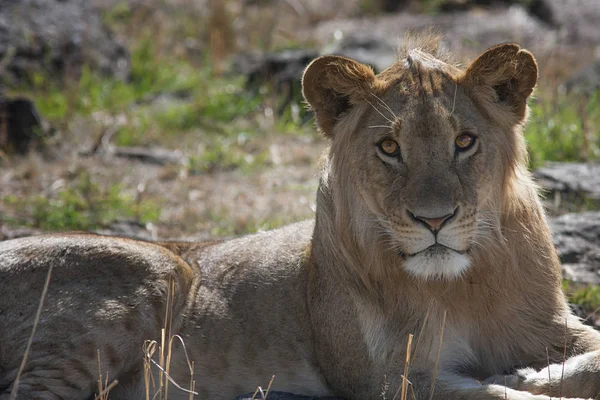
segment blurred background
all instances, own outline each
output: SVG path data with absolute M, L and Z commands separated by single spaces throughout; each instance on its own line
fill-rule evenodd
M 531 117 L 525 133 L 530 149 L 530 166 L 541 185 L 565 271 L 565 284 L 581 314 L 592 323 L 600 323 L 595 313 L 600 301 L 600 231 L 600 105 L 600 0 L 57 0 L 0 0 L 0 240 L 48 231 L 85 230 L 150 239 L 241 235 L 314 216 L 319 156 L 327 144 L 317 133 L 301 99 L 300 78 L 305 65 L 320 54 L 341 54 L 369 64 L 379 71 L 396 61 L 398 46 L 407 31 L 432 27 L 444 34 L 443 46 L 464 64 L 491 45 L 511 40 L 534 52 L 540 66 L 540 83 L 531 104 Z

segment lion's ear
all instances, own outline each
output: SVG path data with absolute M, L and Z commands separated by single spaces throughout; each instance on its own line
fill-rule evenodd
M 489 49 L 474 60 L 465 72 L 464 81 L 474 94 L 490 98 L 495 102 L 509 107 L 517 118 L 517 122 L 521 122 L 525 118 L 527 101 L 532 92 L 538 77 L 538 70 L 536 62 L 532 54 L 515 44 L 502 44 Z
M 374 87 L 376 79 L 372 68 L 350 59 L 339 56 L 324 56 L 314 60 L 306 69 L 303 75 L 302 84 L 304 97 L 315 113 L 318 127 L 325 136 L 332 137 L 333 129 L 342 114 L 353 106 L 364 100 L 368 94 Z

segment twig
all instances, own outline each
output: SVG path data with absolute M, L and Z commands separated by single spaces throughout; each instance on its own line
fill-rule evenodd
M 155 365 L 168 380 L 179 389 L 187 393 L 193 393 L 194 395 L 198 395 L 198 393 L 196 392 L 191 391 L 180 386 L 170 375 L 166 373 L 165 369 L 157 362 L 151 358 L 151 355 L 147 354 L 148 360 Z
M 109 385 L 105 387 L 103 391 L 98 394 L 94 399 L 97 400 L 101 400 L 102 398 L 102 396 L 106 396 L 114 387 L 118 385 L 119 381 L 115 379 Z
M 432 380 L 429 400 L 432 400 L 433 398 L 434 393 L 435 389 L 435 383 L 437 376 L 437 372 L 439 364 L 439 361 L 441 353 L 443 339 L 446 320 L 447 314 L 447 310 L 445 310 L 443 314 L 441 330 L 440 334 L 440 338 L 436 360 L 434 368 Z
M 101 360 L 100 357 L 100 351 L 101 350 L 97 349 L 97 353 L 98 369 L 99 374 L 98 385 L 99 392 L 102 393 L 104 392 L 102 378 Z
M 41 297 L 33 324 L 32 331 L 27 344 L 23 358 L 13 385 L 13 388 L 10 395 L 9 400 L 15 400 L 17 395 L 21 375 L 23 371 L 27 361 L 32 344 L 33 339 L 40 319 L 43 307 L 49 284 L 53 267 L 51 263 L 49 268 L 44 286 L 42 292 Z
M 563 359 L 561 377 L 559 395 L 559 399 L 562 399 L 562 393 L 564 376 L 565 364 L 566 360 L 567 342 L 567 328 L 568 330 L 567 321 L 568 321 L 565 317 L 565 339 L 563 353 Z
M 274 380 L 275 379 L 275 375 L 272 375 L 272 377 L 268 385 L 265 395 L 264 399 L 266 400 L 266 396 L 267 397 L 269 393 Z
M 408 377 L 409 367 L 411 359 L 411 347 L 413 338 L 413 334 L 409 334 L 408 339 L 407 346 L 405 363 L 404 368 L 404 374 L 402 378 L 402 391 L 401 400 L 405 400 L 408 392 L 408 383 L 407 385 Z
M 546 351 L 548 370 L 548 374 L 549 386 L 548 390 L 550 391 L 551 387 L 551 380 L 550 365 L 550 361 L 549 356 L 548 347 L 546 347 Z M 551 396 L 549 396 L 549 400 L 552 400 Z

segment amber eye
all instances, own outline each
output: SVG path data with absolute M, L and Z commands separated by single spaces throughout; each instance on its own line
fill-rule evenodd
M 391 139 L 385 139 L 379 143 L 379 147 L 383 153 L 389 156 L 395 156 L 399 154 L 399 146 L 397 142 Z
M 455 138 L 455 146 L 458 151 L 465 151 L 469 149 L 474 145 L 476 141 L 475 137 L 469 134 L 463 134 Z

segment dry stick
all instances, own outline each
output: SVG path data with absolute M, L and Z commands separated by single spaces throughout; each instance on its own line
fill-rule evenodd
M 252 397 L 251 396 L 251 400 L 255 400 L 256 396 L 259 392 L 260 388 L 261 390 L 260 386 L 258 386 L 255 391 Z
M 101 367 L 100 352 L 98 348 L 97 351 L 97 356 L 98 366 L 99 378 L 98 382 L 99 392 L 102 393 L 103 391 L 103 387 L 102 376 Z
M 412 383 L 410 385 L 411 390 L 412 400 L 416 400 L 416 398 L 414 390 Z
M 272 377 L 268 385 L 264 398 L 266 400 L 266 399 L 268 395 L 272 385 L 275 378 L 275 375 L 272 375 Z
M 162 397 L 164 382 L 164 370 L 163 366 L 165 365 L 165 355 L 164 353 L 165 349 L 166 333 L 164 327 L 161 330 L 161 342 L 159 350 L 160 350 L 159 357 L 159 383 L 158 394 Z M 153 364 L 158 365 L 154 360 L 150 360 Z
M 408 383 L 407 385 L 408 377 L 409 367 L 411 359 L 411 347 L 413 338 L 413 334 L 409 334 L 408 339 L 407 346 L 405 363 L 404 368 L 404 374 L 402 378 L 402 391 L 401 400 L 406 400 L 408 389 Z
M 434 302 L 432 299 L 428 305 L 426 313 L 421 328 L 417 337 L 417 338 L 413 353 L 416 355 L 419 348 L 419 345 L 423 336 L 423 333 L 427 325 L 429 317 L 432 311 Z
M 163 367 L 157 362 L 149 357 L 149 361 L 156 366 L 169 381 L 180 390 L 185 391 L 183 392 L 189 393 L 189 390 L 184 388 L 177 383 L 171 376 L 167 374 Z M 194 395 L 198 395 L 198 393 L 193 392 Z M 153 396 L 156 397 L 156 396 L 157 395 Z
M 585 319 L 586 320 L 590 319 L 591 317 L 596 316 L 594 315 L 600 311 L 600 307 L 598 308 L 592 312 L 587 315 Z
M 190 379 L 190 387 L 189 400 L 193 400 L 193 393 L 195 393 L 195 382 L 193 374 L 194 365 L 194 361 L 192 361 L 191 364 L 192 373 Z
M 169 280 L 169 285 L 167 295 L 167 303 L 166 307 L 167 309 L 167 313 L 165 323 L 166 334 L 169 339 L 169 347 L 167 352 L 166 371 L 170 375 L 171 352 L 172 348 L 171 346 L 172 340 L 171 342 L 172 313 L 173 304 L 174 288 L 174 282 L 171 277 Z M 165 382 L 165 395 L 164 400 L 168 400 L 168 379 Z
M 562 399 L 562 393 L 564 376 L 565 364 L 566 360 L 567 340 L 567 320 L 565 317 L 565 339 L 563 353 L 563 359 L 561 377 L 559 395 L 559 399 Z
M 13 385 L 13 388 L 10 395 L 9 400 L 13 400 L 16 399 L 20 378 L 26 364 L 32 344 L 33 339 L 37 328 L 43 307 L 44 302 L 47 292 L 50 280 L 53 267 L 50 265 L 42 292 L 40 301 L 33 324 L 32 331 L 27 344 L 23 358 Z
M 165 388 L 165 395 L 168 385 L 168 380 L 163 378 L 163 373 L 166 373 L 165 368 L 165 349 L 167 337 L 168 332 L 167 331 L 169 318 L 170 302 L 170 286 L 168 286 L 167 291 L 167 300 L 165 309 L 164 326 L 161 330 L 161 342 L 159 360 L 160 369 L 159 376 L 159 392 L 162 397 L 163 387 Z
M 171 353 L 172 345 L 174 339 L 178 339 L 181 344 L 186 360 L 189 369 L 190 375 L 190 385 L 191 383 L 190 392 L 190 397 L 192 393 L 193 394 L 197 395 L 193 388 L 195 384 L 194 377 L 194 363 L 190 361 L 189 355 L 183 339 L 180 335 L 172 335 L 169 341 L 169 354 Z M 170 372 L 167 370 L 167 376 L 170 376 Z M 168 361 L 170 363 L 170 356 Z
M 433 373 L 430 395 L 429 400 L 433 399 L 435 388 L 435 383 L 437 375 L 438 365 L 439 367 L 439 361 L 441 353 L 443 339 L 446 320 L 447 314 L 447 310 L 444 310 L 441 329 L 437 355 Z
M 427 324 L 428 320 L 433 308 L 433 299 L 428 305 L 428 306 L 421 328 L 417 337 L 416 344 L 415 344 L 413 353 L 416 354 L 419 347 L 420 342 Z M 410 371 L 410 364 L 405 364 L 405 368 L 404 377 L 407 377 Z M 393 400 L 397 399 L 399 392 L 401 394 L 402 386 L 395 394 L 392 399 Z M 408 349 L 407 354 L 408 354 Z
M 95 396 L 94 400 L 101 400 L 108 399 L 108 395 L 110 391 L 111 390 L 116 386 L 117 386 L 119 382 L 115 379 L 108 385 L 103 389 L 104 390 L 97 395 L 99 396 Z
M 551 380 L 550 365 L 550 361 L 549 356 L 548 347 L 546 347 L 546 351 L 548 370 L 548 376 L 549 384 L 548 391 L 552 390 L 551 389 Z M 552 400 L 551 396 L 549 396 L 549 400 Z
M 150 383 L 152 380 L 152 387 L 154 392 L 155 384 L 154 377 L 151 372 L 151 364 L 150 360 L 155 352 L 157 343 L 155 340 L 146 340 L 143 345 L 144 363 L 144 377 L 146 393 L 146 400 L 150 400 Z

